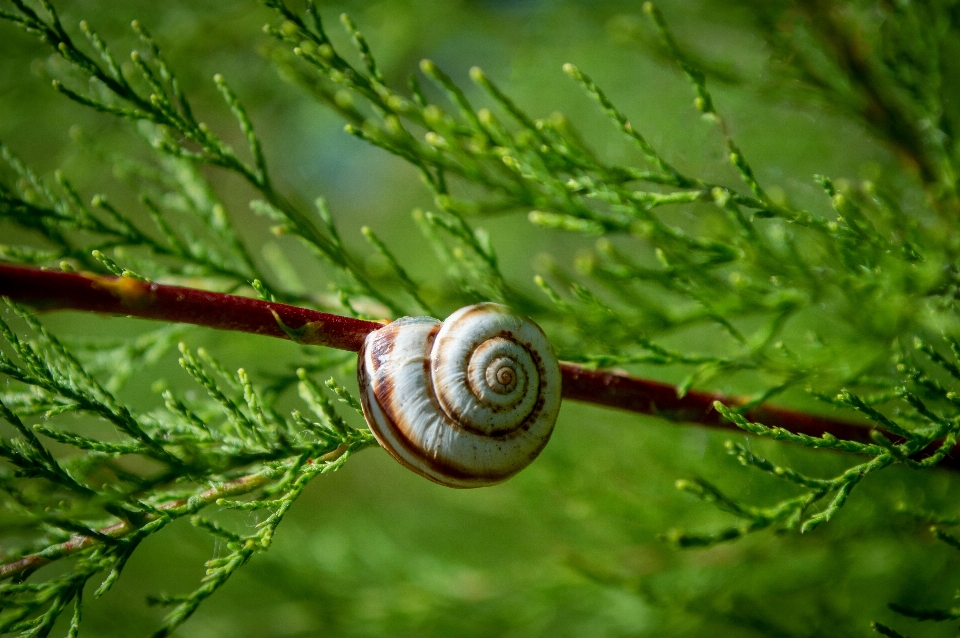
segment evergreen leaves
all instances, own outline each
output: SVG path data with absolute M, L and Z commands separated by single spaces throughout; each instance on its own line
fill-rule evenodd
M 856 20 L 847 13 L 802 6 L 794 15 L 780 3 L 751 3 L 771 47 L 807 93 L 865 124 L 877 140 L 901 154 L 927 196 L 918 206 L 895 178 L 853 183 L 823 175 L 811 178 L 824 193 L 820 205 L 809 211 L 762 181 L 707 84 L 713 75 L 675 38 L 655 5 L 643 5 L 662 52 L 691 81 L 694 111 L 717 132 L 731 179 L 709 179 L 684 172 L 584 69 L 568 63 L 562 69 L 641 159 L 636 166 L 606 161 L 559 112 L 541 119 L 526 112 L 481 68 L 469 70 L 475 89 L 460 86 L 432 60 L 422 61 L 419 74 L 435 90 L 426 92 L 416 74 L 396 87 L 351 17 L 340 17 L 354 52 L 337 51 L 312 0 L 301 14 L 279 0 L 263 0 L 276 20 L 265 29 L 275 44 L 270 54 L 287 75 L 346 120 L 346 132 L 414 166 L 433 197 L 433 210 L 415 210 L 412 218 L 443 267 L 441 293 L 429 293 L 394 254 L 386 230 L 364 226 L 362 234 L 387 271 L 373 275 L 341 236 L 324 199 L 304 209 L 274 181 L 254 122 L 224 75 L 212 79 L 247 148 L 235 149 L 200 119 L 153 36 L 137 21 L 131 25 L 141 45 L 123 65 L 89 23 L 79 23 L 85 43 L 73 39 L 51 4 L 11 0 L 1 19 L 37 37 L 67 62 L 81 82 L 56 80 L 53 88 L 77 104 L 132 124 L 154 150 L 152 163 L 116 159 L 139 195 L 140 211 L 126 211 L 102 194 L 84 198 L 61 171 L 44 180 L 1 143 L 0 222 L 36 239 L 21 245 L 0 241 L 0 260 L 158 280 L 200 279 L 209 287 L 377 318 L 445 309 L 484 299 L 509 303 L 545 324 L 562 358 L 595 367 L 642 366 L 680 377 L 678 392 L 748 378 L 743 410 L 715 406 L 734 425 L 758 437 L 858 455 L 849 467 L 829 478 L 784 466 L 735 441 L 726 446 L 736 462 L 787 484 L 793 493 L 773 504 L 751 504 L 705 477 L 678 481 L 677 488 L 737 518 L 734 524 L 709 532 L 670 531 L 664 538 L 682 547 L 707 547 L 765 530 L 812 532 L 837 516 L 861 482 L 895 464 L 922 471 L 949 461 L 960 429 L 956 248 L 957 116 L 943 87 L 953 13 L 937 4 L 891 3 L 884 26 L 863 36 L 877 52 L 860 45 Z M 351 428 L 330 397 L 359 412 L 352 393 L 332 379 L 323 387 L 314 378 L 346 360 L 304 352 L 296 373 L 259 385 L 257 371 L 229 371 L 209 352 L 180 345 L 180 365 L 202 391 L 201 398 L 160 387 L 163 406 L 138 412 L 116 396 L 136 370 L 165 356 L 188 330 L 169 325 L 120 342 L 63 342 L 24 309 L 11 304 L 0 326 L 0 371 L 10 383 L 0 394 L 0 417 L 15 435 L 0 439 L 4 503 L 37 534 L 3 561 L 0 589 L 0 632 L 44 637 L 60 616 L 70 616 L 68 635 L 77 636 L 88 580 L 99 597 L 113 587 L 140 541 L 182 517 L 223 544 L 226 552 L 210 561 L 198 588 L 186 595 L 157 594 L 150 602 L 170 610 L 155 636 L 167 636 L 253 556 L 269 548 L 280 522 L 310 479 L 341 467 L 353 453 L 374 443 L 368 433 Z M 251 210 L 308 248 L 331 281 L 332 296 L 312 294 L 294 274 L 257 255 L 234 228 L 234 216 L 205 175 L 208 169 L 221 170 L 252 188 Z M 590 237 L 594 247 L 572 260 L 545 258 L 532 288 L 504 270 L 488 231 L 503 214 L 522 214 L 535 228 Z M 745 419 L 746 410 L 790 391 L 805 392 L 874 426 L 869 442 L 789 432 Z M 252 533 L 239 533 L 203 510 L 210 505 L 267 514 Z M 894 611 L 924 620 L 956 620 L 957 610 L 894 607 Z M 951 548 L 959 545 L 950 516 L 937 515 L 932 533 Z M 296 384 L 303 408 L 283 415 L 276 404 Z M 66 564 L 57 576 L 27 578 L 53 560 Z M 131 471 L 120 460 L 149 458 L 153 470 Z M 77 417 L 98 425 L 75 432 Z M 685 335 L 706 334 L 692 347 Z M 900 635 L 877 622 L 878 633 Z
M 311 408 L 316 408 L 319 421 L 304 419 L 297 411 L 285 418 L 274 409 L 275 396 L 258 391 L 243 368 L 233 375 L 206 351 L 193 352 L 181 344 L 181 365 L 208 394 L 208 399 L 191 399 L 164 391 L 166 407 L 138 413 L 118 400 L 85 371 L 83 363 L 22 308 L 9 306 L 31 331 L 34 338 L 21 337 L 4 321 L 0 321 L 0 333 L 13 355 L 0 354 L 0 371 L 18 383 L 0 395 L 0 416 L 20 434 L 14 439 L 0 439 L 0 453 L 17 471 L 0 476 L 0 484 L 16 517 L 48 531 L 5 557 L 0 576 L 15 580 L 0 585 L 0 632 L 20 632 L 27 636 L 43 636 L 72 603 L 79 611 L 84 584 L 93 577 L 103 578 L 95 595 L 100 596 L 112 586 L 139 542 L 179 517 L 191 517 L 195 525 L 226 541 L 227 555 L 208 561 L 206 574 L 199 588 L 187 596 L 158 598 L 156 603 L 172 607 L 157 636 L 167 635 L 256 553 L 267 549 L 282 518 L 311 478 L 337 469 L 355 452 L 374 443 L 370 433 L 353 429 L 342 420 L 323 391 L 302 371 L 301 390 Z M 270 512 L 251 535 L 239 535 L 197 514 L 212 502 L 228 508 L 262 509 Z M 111 427 L 94 438 L 77 434 L 59 424 L 73 414 L 86 414 Z M 43 565 L 69 557 L 72 561 L 66 575 L 25 584 L 24 578 Z M 134 455 L 156 460 L 160 470 L 131 472 L 117 461 Z M 57 460 L 44 438 L 71 447 L 75 453 Z M 19 415 L 42 415 L 44 424 L 29 425 Z M 106 347 L 102 355 L 109 360 L 114 351 Z
M 438 211 L 418 212 L 415 218 L 447 267 L 473 299 L 505 300 L 564 328 L 556 337 L 563 358 L 579 361 L 697 364 L 682 389 L 734 371 L 761 370 L 774 377 L 777 392 L 814 382 L 833 391 L 852 379 L 846 361 L 793 342 L 786 350 L 783 329 L 818 304 L 833 321 L 843 323 L 879 352 L 889 352 L 890 340 L 921 319 L 913 306 L 899 300 L 931 294 L 946 282 L 934 266 L 942 262 L 948 239 L 909 221 L 909 215 L 873 183 L 839 191 L 829 178 L 820 178 L 832 209 L 820 214 L 775 201 L 759 182 L 744 152 L 732 138 L 701 73 L 681 51 L 655 7 L 646 6 L 670 53 L 694 84 L 696 109 L 720 129 L 732 168 L 747 188 L 743 191 L 684 174 L 669 163 L 584 71 L 569 63 L 563 67 L 649 162 L 643 169 L 603 162 L 561 114 L 537 121 L 523 111 L 478 67 L 469 76 L 498 111 L 476 107 L 435 63 L 424 60 L 420 70 L 447 97 L 450 107 L 428 101 L 417 88 L 408 94 L 386 85 L 354 23 L 347 21 L 363 65 L 354 66 L 334 47 L 313 7 L 302 18 L 278 1 L 267 2 L 284 22 L 266 31 L 290 47 L 295 59 L 278 56 L 290 76 L 331 98 L 330 105 L 346 116 L 349 132 L 413 164 L 433 192 Z M 510 211 L 525 212 L 534 226 L 601 237 L 592 253 L 578 258 L 574 274 L 548 263 L 540 286 L 552 279 L 549 310 L 507 283 L 486 243 L 486 232 L 470 224 Z M 651 337 L 698 326 L 727 333 L 712 353 L 662 355 L 667 349 Z M 701 222 L 693 226 L 676 222 L 674 209 L 693 209 Z M 831 369 L 831 359 L 845 369 Z
M 774 463 L 754 453 L 748 445 L 727 441 L 727 450 L 741 465 L 748 466 L 794 485 L 800 492 L 769 507 L 753 506 L 725 494 L 703 479 L 677 482 L 677 488 L 735 516 L 738 522 L 730 527 L 706 533 L 690 533 L 673 529 L 664 539 L 681 547 L 703 547 L 736 540 L 747 534 L 771 528 L 786 532 L 798 528 L 801 533 L 809 533 L 834 518 L 858 484 L 872 474 L 899 462 L 916 471 L 931 468 L 947 460 L 956 447 L 960 430 L 960 417 L 955 392 L 947 389 L 959 380 L 956 360 L 943 355 L 930 343 L 917 338 L 913 345 L 921 360 L 901 352 L 897 358 L 902 382 L 866 400 L 844 389 L 832 401 L 860 412 L 877 427 L 871 434 L 872 443 L 844 440 L 827 433 L 818 438 L 748 421 L 735 411 L 717 402 L 714 407 L 727 419 L 742 429 L 753 434 L 812 448 L 826 448 L 871 457 L 828 479 L 814 477 Z M 960 548 L 960 541 L 944 529 L 957 524 L 958 520 L 924 512 L 916 517 L 936 524 L 930 529 L 934 536 L 955 549 Z M 952 620 L 958 617 L 956 610 L 918 610 L 893 603 L 889 606 L 895 612 L 921 620 Z M 875 630 L 886 635 L 900 635 L 895 630 L 875 622 Z M 895 420 L 885 415 L 881 410 L 900 416 Z M 815 510 L 820 502 L 826 503 L 819 511 Z

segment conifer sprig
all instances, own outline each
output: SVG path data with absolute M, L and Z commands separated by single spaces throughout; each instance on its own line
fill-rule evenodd
M 740 463 L 801 487 L 801 494 L 784 500 L 771 508 L 758 508 L 742 503 L 702 480 L 677 482 L 678 488 L 737 516 L 739 520 L 735 526 L 707 534 L 691 534 L 675 530 L 666 537 L 681 546 L 704 546 L 736 539 L 746 534 L 771 527 L 790 529 L 798 527 L 804 533 L 812 531 L 835 516 L 861 480 L 896 463 L 918 470 L 935 467 L 952 452 L 960 435 L 960 412 L 954 400 L 954 392 L 947 389 L 936 377 L 944 372 L 952 374 L 958 361 L 948 359 L 930 343 L 917 339 L 914 346 L 930 365 L 929 369 L 903 355 L 897 357 L 903 381 L 892 394 L 870 404 L 852 392 L 844 390 L 835 397 L 836 403 L 857 410 L 878 427 L 871 432 L 870 442 L 843 439 L 827 432 L 818 438 L 750 421 L 733 409 L 719 402 L 713 404 L 718 412 L 738 427 L 752 434 L 813 448 L 824 448 L 871 456 L 870 460 L 854 465 L 835 477 L 827 479 L 812 477 L 772 462 L 754 453 L 748 446 L 730 441 L 726 443 L 729 452 Z M 816 514 L 808 515 L 808 508 L 829 497 L 829 504 Z M 895 420 L 880 411 L 881 406 L 903 416 Z
M 957 187 L 958 164 L 957 141 L 951 133 L 956 124 L 956 113 L 945 92 L 944 78 L 949 75 L 952 56 L 949 43 L 956 25 L 951 10 L 943 5 L 891 4 L 885 6 L 879 27 L 858 22 L 850 13 L 839 10 L 836 2 L 815 2 L 795 5 L 805 20 L 795 22 L 799 29 L 760 28 L 774 55 L 778 72 L 796 79 L 805 92 L 828 106 L 858 119 L 880 140 L 896 152 L 910 169 L 916 171 L 929 192 L 935 211 L 953 220 L 958 212 Z M 758 24 L 765 28 L 789 20 L 785 7 L 752 1 L 752 12 Z
M 960 607 L 955 606 L 947 608 L 937 607 L 917 607 L 900 604 L 894 602 L 887 606 L 896 613 L 918 621 L 948 622 L 960 618 Z M 960 523 L 957 519 L 949 519 L 929 513 L 923 513 L 916 516 L 921 520 L 928 523 L 936 523 L 929 528 L 929 532 L 938 540 L 955 550 L 960 550 L 960 541 L 955 534 L 946 530 L 955 527 Z M 891 629 L 887 628 L 893 636 L 901 635 Z
M 934 376 L 899 362 L 897 339 L 926 341 L 924 327 L 931 313 L 955 323 L 953 230 L 933 231 L 917 222 L 926 212 L 907 210 L 885 184 L 842 185 L 825 176 L 815 177 L 828 199 L 825 211 L 800 209 L 765 186 L 731 131 L 707 85 L 707 75 L 686 55 L 653 3 L 644 4 L 670 58 L 679 65 L 695 89 L 694 108 L 719 130 L 731 167 L 747 191 L 682 174 L 655 148 L 591 77 L 572 64 L 563 67 L 646 160 L 644 169 L 607 164 L 588 149 L 562 114 L 539 120 L 526 114 L 479 68 L 470 77 L 507 119 L 479 108 L 432 62 L 421 63 L 421 70 L 447 94 L 451 108 L 428 102 L 411 81 L 409 97 L 386 87 L 382 76 L 350 65 L 333 47 L 318 21 L 302 21 L 276 0 L 268 2 L 285 21 L 279 29 L 267 29 L 307 64 L 299 70 L 288 60 L 283 63 L 304 84 L 334 96 L 334 86 L 355 96 L 343 111 L 350 132 L 419 167 L 439 207 L 457 223 L 513 210 L 527 212 L 530 222 L 543 228 L 593 236 L 620 236 L 618 244 L 601 237 L 592 256 L 579 258 L 575 275 L 551 263 L 537 283 L 551 301 L 550 319 L 564 325 L 559 348 L 564 358 L 602 366 L 636 363 L 692 367 L 679 392 L 743 371 L 761 372 L 771 380 L 757 396 L 757 404 L 793 387 L 803 387 L 839 406 L 858 411 L 895 438 L 876 432 L 870 441 L 811 435 L 762 426 L 723 404 L 715 405 L 733 424 L 755 434 L 811 447 L 859 453 L 871 458 L 831 478 L 814 477 L 775 464 L 734 443 L 729 450 L 740 462 L 798 485 L 800 493 L 769 508 L 740 503 L 704 480 L 682 481 L 677 486 L 739 517 L 739 524 L 708 534 L 671 533 L 668 538 L 683 546 L 707 546 L 770 528 L 810 532 L 835 517 L 862 480 L 897 463 L 919 470 L 936 466 L 953 450 L 959 426 L 952 395 Z M 931 79 L 945 62 L 939 48 L 944 31 L 915 39 L 892 26 L 880 36 L 886 48 L 882 65 L 868 60 L 852 29 L 840 28 L 831 7 L 806 5 L 811 28 L 838 61 L 839 81 L 820 82 L 820 96 L 829 101 L 842 91 L 853 97 L 843 107 L 867 121 L 877 138 L 907 156 L 939 215 L 955 211 L 956 140 L 942 95 L 915 81 L 913 41 L 931 50 Z M 651 338 L 693 325 L 727 334 L 711 352 L 681 352 Z M 828 361 L 831 349 L 821 347 L 841 325 L 854 334 L 869 356 L 853 368 L 844 356 Z M 819 308 L 812 348 L 789 338 L 789 330 L 812 307 Z M 678 224 L 669 213 L 679 207 L 696 212 L 703 224 Z M 948 372 L 957 366 L 927 347 L 931 363 Z M 905 80 L 916 83 L 915 90 L 888 89 Z M 473 185 L 469 199 L 457 194 L 461 183 Z M 935 133 L 919 132 L 911 122 L 922 122 Z M 366 43 L 358 52 L 364 61 L 372 58 Z M 813 515 L 809 510 L 823 501 L 827 506 Z M 500 162 L 513 174 L 502 179 Z
M 42 3 L 44 14 L 17 0 L 13 11 L 1 15 L 52 47 L 69 64 L 104 90 L 96 94 L 85 94 L 54 80 L 54 88 L 78 103 L 125 120 L 154 124 L 150 137 L 153 147 L 166 157 L 172 172 L 186 170 L 188 181 L 204 181 L 190 166 L 204 164 L 219 167 L 243 179 L 257 190 L 263 199 L 250 202 L 253 210 L 276 223 L 275 232 L 296 236 L 342 277 L 341 288 L 347 296 L 362 296 L 376 300 L 394 314 L 403 314 L 403 307 L 375 287 L 343 245 L 321 199 L 315 216 L 298 209 L 276 188 L 269 174 L 262 147 L 244 107 L 221 75 L 214 76 L 215 86 L 233 114 L 247 142 L 250 160 L 246 160 L 197 117 L 155 40 L 143 25 L 135 21 L 131 24 L 147 51 L 130 53 L 136 73 L 126 76 L 105 43 L 85 21 L 79 26 L 97 55 L 86 54 L 70 37 L 51 3 Z M 157 256 L 174 257 L 201 267 L 203 274 L 228 277 L 236 287 L 257 280 L 271 296 L 288 301 L 309 301 L 270 285 L 232 229 L 223 205 L 214 200 L 197 212 L 231 252 L 232 263 L 204 250 L 203 244 L 178 235 L 152 199 L 144 196 L 143 203 L 163 240 L 154 239 L 101 197 L 95 197 L 92 206 L 105 214 L 106 221 L 91 213 L 65 180 L 61 180 L 65 195 L 57 195 L 3 149 L 3 156 L 41 195 L 45 206 L 37 207 L 15 195 L 0 203 L 0 213 L 18 223 L 55 236 L 66 228 L 106 235 L 98 249 L 125 246 L 144 247 Z M 10 249 L 6 252 L 35 263 L 79 255 L 85 267 L 97 267 L 89 258 L 90 249 L 80 250 L 62 243 L 60 254 Z M 200 192 L 212 196 L 212 189 L 204 183 Z M 111 271 L 110 262 L 100 259 L 104 266 Z M 182 191 L 195 184 L 183 184 Z M 10 191 L 2 189 L 0 199 Z
M 0 440 L 0 453 L 17 471 L 0 475 L 0 485 L 19 519 L 49 531 L 18 549 L 6 548 L 0 579 L 15 579 L 0 585 L 0 633 L 20 632 L 29 636 L 46 635 L 58 617 L 75 605 L 74 619 L 79 619 L 84 586 L 92 578 L 102 578 L 95 595 L 100 596 L 111 588 L 140 541 L 179 518 L 193 516 L 195 524 L 227 542 L 228 555 L 207 562 L 208 572 L 199 588 L 186 596 L 160 597 L 158 603 L 173 607 L 155 636 L 165 636 L 189 617 L 199 605 L 255 554 L 268 548 L 283 517 L 311 477 L 338 469 L 351 454 L 374 443 L 370 433 L 348 427 L 319 387 L 302 370 L 301 391 L 318 420 L 306 419 L 298 411 L 285 418 L 273 408 L 274 396 L 258 389 L 243 368 L 233 375 L 206 351 L 193 352 L 181 344 L 181 365 L 208 394 L 209 399 L 188 399 L 165 390 L 166 407 L 139 413 L 126 406 L 87 372 L 86 363 L 19 306 L 9 306 L 33 336 L 20 336 L 7 321 L 0 320 L 0 337 L 11 354 L 0 351 L 0 371 L 13 383 L 0 396 L 0 417 L 15 428 L 20 437 Z M 242 536 L 196 514 L 214 502 L 226 507 L 267 509 L 271 512 L 254 533 Z M 63 425 L 76 414 L 87 414 L 108 427 L 97 437 L 78 435 Z M 69 557 L 73 559 L 64 575 L 24 583 L 24 578 L 42 566 Z M 154 459 L 162 469 L 153 472 L 124 470 L 116 461 L 140 456 Z M 74 449 L 68 460 L 57 460 L 44 438 Z M 18 415 L 43 415 L 44 423 L 31 426 Z
M 439 254 L 457 250 L 465 266 L 448 259 L 464 288 L 523 305 L 504 283 L 484 244 L 485 232 L 467 227 L 467 221 L 515 211 L 526 212 L 533 225 L 588 235 L 622 235 L 635 250 L 626 250 L 601 237 L 593 254 L 578 259 L 576 276 L 552 264 L 538 282 L 553 303 L 548 311 L 530 309 L 566 326 L 560 348 L 565 359 L 607 365 L 634 363 L 695 366 L 682 388 L 702 384 L 719 375 L 758 369 L 777 377 L 778 392 L 811 382 L 811 370 L 817 369 L 816 381 L 835 390 L 864 371 L 827 373 L 827 361 L 809 350 L 800 358 L 783 347 L 782 331 L 803 309 L 819 303 L 833 322 L 847 322 L 884 353 L 893 334 L 885 320 L 910 323 L 908 304 L 892 303 L 884 291 L 895 290 L 907 297 L 933 295 L 945 282 L 936 276 L 928 280 L 928 264 L 939 262 L 945 244 L 916 225 L 903 224 L 906 215 L 872 184 L 840 192 L 828 177 L 820 180 L 830 200 L 827 212 L 812 212 L 773 200 L 720 115 L 703 74 L 683 54 L 654 5 L 645 5 L 668 49 L 695 86 L 695 107 L 720 129 L 733 171 L 744 182 L 747 192 L 681 173 L 664 158 L 588 75 L 571 64 L 564 67 L 650 164 L 644 169 L 606 163 L 586 146 L 562 114 L 539 120 L 526 114 L 481 69 L 471 69 L 471 78 L 506 120 L 486 108 L 477 108 L 435 63 L 424 60 L 420 70 L 448 96 L 452 109 L 426 101 L 421 92 L 395 90 L 369 71 L 370 46 L 357 44 L 363 66 L 354 66 L 334 48 L 311 4 L 302 18 L 277 0 L 269 2 L 283 22 L 266 30 L 279 41 L 291 45 L 295 59 L 277 55 L 289 75 L 327 95 L 339 96 L 331 104 L 349 120 L 348 131 L 420 168 L 441 212 L 418 216 L 429 240 L 449 243 Z M 681 353 L 657 343 L 653 336 L 695 326 L 714 327 L 728 334 L 714 353 Z M 693 206 L 711 232 L 671 221 L 671 208 Z M 457 194 L 464 184 L 482 187 L 487 197 Z M 743 324 L 756 325 L 758 318 L 762 326 L 745 335 Z M 657 303 L 666 297 L 679 300 L 666 308 Z M 846 303 L 871 310 L 848 313 Z M 358 29 L 347 20 L 356 45 Z M 884 320 L 864 323 L 866 315 Z
M 445 293 L 429 296 L 392 252 L 382 228 L 362 233 L 391 270 L 386 279 L 373 278 L 347 248 L 322 198 L 313 212 L 300 209 L 269 174 L 267 154 L 239 97 L 219 74 L 213 80 L 247 144 L 239 153 L 200 120 L 153 37 L 134 21 L 142 46 L 123 66 L 85 21 L 79 25 L 87 44 L 75 42 L 50 3 L 13 0 L 0 18 L 38 36 L 96 89 L 55 81 L 55 89 L 78 104 L 140 126 L 158 154 L 153 168 L 123 160 L 152 226 L 100 195 L 88 204 L 60 172 L 53 187 L 2 146 L 0 153 L 14 184 L 0 180 L 0 223 L 33 233 L 36 243 L 0 246 L 0 260 L 121 274 L 124 287 L 199 275 L 211 289 L 252 290 L 264 300 L 343 308 L 352 315 L 393 316 L 483 300 L 505 301 L 543 323 L 560 352 L 598 403 L 611 404 L 624 376 L 584 367 L 659 366 L 685 377 L 677 387 L 651 382 L 666 405 L 709 405 L 711 383 L 740 384 L 754 393 L 748 400 L 716 407 L 730 423 L 758 436 L 867 457 L 828 478 L 776 463 L 735 442 L 728 449 L 738 462 L 791 484 L 794 494 L 772 505 L 748 503 L 713 479 L 682 480 L 677 487 L 739 518 L 737 524 L 706 534 L 675 532 L 666 536 L 681 546 L 708 546 L 766 529 L 811 531 L 837 515 L 862 481 L 894 465 L 926 470 L 946 461 L 958 437 L 957 348 L 953 338 L 958 290 L 955 224 L 958 164 L 957 113 L 944 87 L 952 15 L 940 5 L 897 4 L 877 9 L 895 15 L 877 34 L 865 33 L 830 2 L 804 4 L 800 29 L 766 28 L 775 49 L 814 95 L 866 123 L 873 136 L 905 158 L 906 178 L 858 182 L 816 176 L 825 198 L 811 210 L 799 206 L 754 163 L 700 66 L 652 3 L 643 5 L 664 51 L 694 86 L 694 110 L 715 130 L 729 173 L 718 178 L 686 173 L 587 71 L 570 64 L 563 68 L 638 155 L 637 165 L 610 162 L 583 140 L 566 116 L 529 114 L 481 68 L 469 72 L 477 90 L 459 86 L 435 62 L 422 61 L 419 71 L 444 99 L 428 98 L 416 76 L 396 83 L 352 18 L 341 19 L 356 53 L 337 51 L 312 0 L 301 15 L 278 0 L 263 1 L 278 19 L 266 29 L 277 43 L 272 55 L 286 73 L 346 119 L 348 132 L 415 166 L 434 199 L 434 210 L 414 212 L 414 219 L 444 267 Z M 97 596 L 111 588 L 140 541 L 181 516 L 227 545 L 227 555 L 211 561 L 200 587 L 186 596 L 159 595 L 153 601 L 172 610 L 157 636 L 171 632 L 252 556 L 269 546 L 279 522 L 310 477 L 336 469 L 372 439 L 347 425 L 314 377 L 336 360 L 304 354 L 302 370 L 261 387 L 245 369 L 231 373 L 206 351 L 181 348 L 181 365 L 205 393 L 202 399 L 164 390 L 162 407 L 137 413 L 115 395 L 138 364 L 157 359 L 180 339 L 178 328 L 164 328 L 127 344 L 65 344 L 19 307 L 14 321 L 1 326 L 0 370 L 12 383 L 0 395 L 0 415 L 16 435 L 0 443 L 5 466 L 0 485 L 18 519 L 38 532 L 3 568 L 18 579 L 0 586 L 0 631 L 46 636 L 59 616 L 72 613 L 69 635 L 78 634 L 85 583 L 102 576 Z M 229 213 L 198 168 L 220 168 L 256 189 L 251 208 L 306 244 L 335 280 L 331 298 L 300 292 L 266 269 L 233 229 Z M 574 259 L 540 259 L 539 299 L 503 268 L 487 225 L 521 212 L 537 230 L 595 237 L 594 249 Z M 779 427 L 768 399 L 799 389 L 878 425 L 869 439 Z M 229 508 L 270 510 L 272 514 L 254 534 L 242 535 L 199 511 L 213 501 Z M 294 383 L 306 409 L 282 416 L 276 397 Z M 270 316 L 275 335 L 302 341 L 304 325 Z M 61 575 L 27 581 L 35 567 L 69 557 Z M 783 20 L 783 3 L 756 3 L 758 20 Z M 119 458 L 146 457 L 161 468 L 153 473 L 130 471 Z M 75 415 L 108 426 L 92 434 L 64 424 Z M 946 514 L 939 517 L 937 538 L 956 546 Z M 326 386 L 354 410 L 357 401 L 335 381 Z M 50 453 L 49 440 L 77 452 L 69 458 Z M 706 336 L 693 348 L 684 339 L 694 330 Z M 915 613 L 940 620 L 953 611 Z M 929 199 L 913 197 L 913 180 Z M 878 622 L 877 632 L 900 635 Z M 916 339 L 915 353 L 900 349 Z

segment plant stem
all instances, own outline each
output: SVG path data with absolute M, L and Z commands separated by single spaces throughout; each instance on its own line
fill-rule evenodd
M 284 304 L 183 287 L 158 284 L 130 277 L 113 277 L 84 273 L 70 273 L 0 264 L 0 295 L 29 305 L 42 311 L 66 309 L 136 317 L 176 323 L 185 323 L 225 330 L 240 331 L 293 340 L 301 344 L 318 345 L 350 351 L 358 351 L 368 333 L 382 326 L 378 323 L 340 316 Z
M 129 277 L 110 277 L 84 273 L 70 273 L 0 264 L 0 295 L 42 310 L 70 309 L 198 325 L 217 329 L 241 331 L 293 340 L 301 344 L 318 345 L 358 352 L 366 336 L 383 324 L 330 314 L 289 305 L 183 287 L 158 284 Z M 561 363 L 562 393 L 565 398 L 704 426 L 739 429 L 713 409 L 714 400 L 736 409 L 749 403 L 745 398 L 691 390 L 681 397 L 673 385 L 611 372 L 590 370 L 572 363 Z M 745 417 L 772 427 L 781 427 L 792 432 L 817 436 L 827 433 L 843 439 L 868 443 L 871 427 L 772 406 L 759 406 L 746 411 Z
M 164 524 L 170 520 L 194 513 L 221 498 L 248 493 L 268 483 L 282 472 L 274 468 L 242 476 L 205 490 L 188 498 L 183 498 L 167 502 L 157 507 L 167 518 L 162 520 L 160 516 L 153 514 L 144 515 L 145 525 L 160 523 Z M 11 562 L 0 565 L 0 580 L 31 572 L 62 557 L 71 555 L 92 546 L 99 545 L 102 541 L 95 536 L 77 535 L 61 543 L 48 547 L 37 553 L 29 554 Z M 97 530 L 97 535 L 109 537 L 120 540 L 140 530 L 128 522 L 123 521 Z M 308 463 L 320 462 L 329 463 L 334 461 L 350 450 L 347 446 L 342 446 L 336 450 Z
M 589 370 L 575 364 L 561 363 L 564 398 L 665 418 L 670 420 L 743 431 L 713 408 L 715 400 L 735 409 L 749 403 L 747 398 L 700 391 L 689 391 L 682 397 L 678 395 L 676 386 L 669 384 L 606 371 Z M 760 422 L 770 427 L 781 427 L 796 433 L 819 437 L 827 432 L 839 438 L 865 443 L 870 442 L 871 426 L 804 413 L 773 406 L 761 405 L 747 411 L 742 415 L 749 420 Z

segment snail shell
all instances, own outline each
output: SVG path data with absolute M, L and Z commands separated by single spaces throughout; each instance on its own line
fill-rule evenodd
M 382 447 L 409 469 L 441 485 L 464 488 L 491 485 L 505 480 L 529 465 L 545 446 L 553 430 L 561 402 L 561 379 L 558 361 L 544 333 L 533 321 L 513 314 L 500 304 L 484 303 L 460 309 L 442 323 L 430 317 L 405 317 L 369 334 L 359 354 L 358 376 L 364 416 Z

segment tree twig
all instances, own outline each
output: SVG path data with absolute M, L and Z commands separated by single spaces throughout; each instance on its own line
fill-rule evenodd
M 41 311 L 66 309 L 135 317 L 177 323 L 186 323 L 218 329 L 246 332 L 293 340 L 301 344 L 318 345 L 350 351 L 358 351 L 368 333 L 382 326 L 378 323 L 330 314 L 290 305 L 183 287 L 158 284 L 129 277 L 102 276 L 88 273 L 70 273 L 0 264 L 0 295 L 29 305 Z
M 42 310 L 78 310 L 198 325 L 217 329 L 240 331 L 292 340 L 303 344 L 318 345 L 358 352 L 366 336 L 383 324 L 330 314 L 304 308 L 232 295 L 142 281 L 135 278 L 61 272 L 0 264 L 0 295 Z M 742 407 L 748 402 L 746 398 L 692 390 L 679 397 L 676 387 L 668 384 L 612 372 L 591 370 L 572 363 L 561 363 L 563 398 L 712 427 L 739 429 L 712 408 L 715 400 L 733 408 Z M 826 434 L 860 442 L 870 442 L 871 426 L 770 406 L 762 405 L 745 412 L 744 417 L 769 426 L 818 437 Z M 955 469 L 960 467 L 948 457 L 941 465 Z M 892 439 L 899 440 L 895 435 L 884 433 Z
M 0 580 L 14 577 L 35 570 L 60 558 L 71 555 L 101 543 L 100 537 L 110 537 L 118 540 L 130 535 L 138 529 L 128 522 L 124 521 L 96 530 L 96 536 L 76 535 L 61 543 L 50 546 L 39 552 L 27 555 L 5 564 L 0 564 Z M 278 471 L 274 469 L 249 474 L 223 483 L 203 491 L 188 498 L 177 499 L 160 505 L 156 509 L 175 518 L 194 513 L 223 497 L 248 493 L 268 483 L 277 476 Z M 334 462 L 348 450 L 348 446 L 342 446 L 318 459 L 307 462 Z M 162 517 L 155 514 L 147 514 L 144 522 L 149 525 Z

